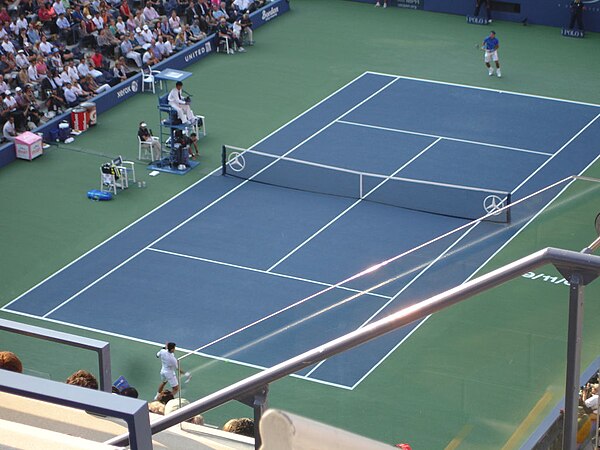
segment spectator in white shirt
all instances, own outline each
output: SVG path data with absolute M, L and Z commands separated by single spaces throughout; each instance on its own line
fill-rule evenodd
M 55 1 L 52 6 L 54 10 L 57 15 L 64 14 L 66 14 L 66 10 L 64 6 L 61 1 L 62 0 L 55 0 Z
M 13 44 L 6 35 L 3 39 L 3 40 L 1 45 L 4 52 L 5 53 L 9 53 L 14 54 L 16 50 Z
M 119 34 L 122 35 L 126 33 L 127 29 L 126 24 L 123 20 L 122 16 L 118 16 L 117 19 L 115 26 Z
M 35 64 L 30 64 L 27 70 L 29 78 L 32 82 L 37 83 L 40 81 L 40 77 L 35 66 Z M 0 83 L 0 92 L 2 88 L 1 84 Z
M 9 115 L 7 120 L 3 127 L 3 136 L 6 140 L 13 141 L 17 135 L 14 123 L 14 116 L 10 115 Z
M 92 20 L 98 31 L 102 30 L 104 27 L 104 21 L 102 17 L 101 17 L 99 13 L 96 13 L 96 14 Z
M 21 14 L 19 18 L 14 22 L 14 31 L 15 35 L 19 35 L 22 29 L 27 30 L 28 26 L 28 22 L 24 14 Z
M 64 96 L 68 106 L 70 107 L 74 107 L 75 106 L 79 103 L 79 99 L 77 95 L 72 88 L 72 84 L 69 81 L 63 89 Z
M 152 42 L 154 39 L 154 37 L 151 30 L 149 29 L 148 25 L 144 25 L 142 30 L 141 35 L 146 43 L 152 43 Z
M 51 54 L 53 48 L 52 44 L 48 42 L 46 37 L 47 36 L 43 35 L 41 37 L 41 41 L 39 45 L 39 48 L 45 56 Z
M 240 12 L 244 12 L 248 10 L 253 2 L 252 0 L 234 0 L 233 3 L 234 7 L 236 7 Z
M 16 63 L 19 68 L 27 68 L 29 65 L 29 60 L 27 56 L 24 51 L 25 50 L 18 50 L 15 60 Z
M 66 68 L 67 73 L 72 82 L 75 81 L 79 80 L 79 74 L 77 69 L 75 66 L 73 61 L 69 61 L 69 62 Z

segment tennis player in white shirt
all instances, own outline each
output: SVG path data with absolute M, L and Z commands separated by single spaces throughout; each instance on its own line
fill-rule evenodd
M 161 369 L 160 374 L 161 378 L 161 382 L 158 388 L 157 393 L 154 399 L 156 400 L 161 392 L 162 392 L 167 383 L 171 386 L 173 395 L 177 393 L 179 389 L 179 383 L 177 377 L 178 363 L 176 358 L 174 355 L 176 344 L 172 342 L 168 342 L 155 356 L 161 360 Z M 180 368 L 178 372 L 186 378 L 185 383 L 189 382 L 191 375 L 188 371 L 184 373 Z

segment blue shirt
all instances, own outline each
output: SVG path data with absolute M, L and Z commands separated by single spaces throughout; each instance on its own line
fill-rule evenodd
M 486 50 L 491 51 L 495 50 L 497 46 L 498 48 L 499 43 L 498 39 L 494 37 L 495 38 L 492 38 L 488 36 L 483 42 L 484 45 Z

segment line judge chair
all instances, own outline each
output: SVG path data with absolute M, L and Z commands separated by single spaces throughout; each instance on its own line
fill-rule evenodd
M 156 86 L 155 88 L 156 82 L 155 75 L 161 72 L 160 71 L 152 70 L 150 66 L 147 66 L 142 69 L 142 87 L 141 92 L 150 91 L 155 94 L 156 92 Z M 162 91 L 162 80 L 159 80 L 159 86 Z
M 101 174 L 100 185 L 100 190 L 103 192 L 110 192 L 116 195 L 118 191 L 118 189 L 123 190 L 129 187 L 129 182 L 136 182 L 134 162 L 123 160 L 121 156 L 118 157 L 102 165 L 100 169 Z
M 154 161 L 153 154 L 153 145 L 154 141 L 159 141 L 159 138 L 155 136 L 152 136 L 152 141 L 144 141 L 137 135 L 138 141 L 138 160 L 147 160 Z

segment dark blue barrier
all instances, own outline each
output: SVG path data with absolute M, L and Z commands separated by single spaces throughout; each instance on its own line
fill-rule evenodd
M 570 16 L 569 0 L 492 0 L 492 19 L 505 21 L 522 22 L 526 20 L 528 24 L 537 24 L 563 28 L 568 25 Z M 398 7 L 414 9 L 422 9 L 428 11 L 456 14 L 465 16 L 473 14 L 476 0 L 388 0 L 388 6 L 393 7 Z M 582 0 L 586 7 L 583 16 L 583 20 L 586 31 L 600 31 L 600 0 Z M 375 0 L 353 0 L 359 2 L 375 4 Z M 485 14 L 485 8 L 483 5 L 480 12 L 482 18 Z
M 196 62 L 216 51 L 216 35 L 212 34 L 202 41 L 181 51 L 153 67 L 156 70 L 162 70 L 167 68 L 182 69 Z M 96 105 L 98 115 L 102 113 L 135 95 L 141 91 L 142 74 L 137 75 L 117 85 L 108 91 L 91 99 Z M 290 10 L 288 0 L 276 0 L 251 14 L 253 28 L 257 28 Z M 34 130 L 37 133 L 43 133 L 46 138 L 50 130 L 58 128 L 58 124 L 63 120 L 70 121 L 70 113 L 64 113 Z M 13 144 L 9 143 L 0 146 L 0 168 L 14 161 L 16 157 Z

